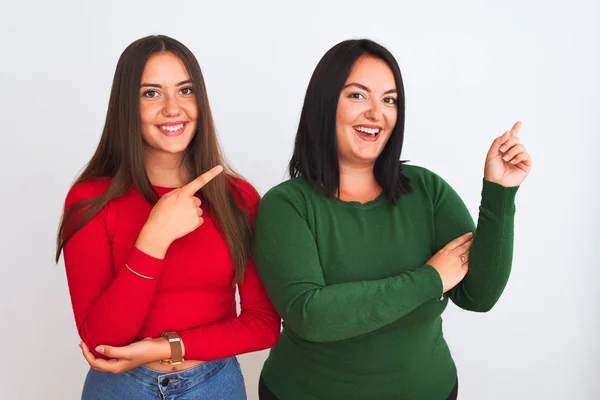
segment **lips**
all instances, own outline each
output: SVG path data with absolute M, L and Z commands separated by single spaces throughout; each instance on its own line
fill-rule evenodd
M 382 131 L 382 128 L 377 126 L 358 125 L 353 127 L 358 136 L 365 141 L 369 141 L 373 142 L 378 139 L 379 135 Z
M 186 125 L 187 127 L 187 122 L 175 122 L 171 123 L 167 123 L 159 125 L 157 125 L 157 127 L 164 135 L 172 137 L 181 135 L 185 129 Z

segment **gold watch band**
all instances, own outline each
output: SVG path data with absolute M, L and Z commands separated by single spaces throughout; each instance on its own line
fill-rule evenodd
M 169 342 L 171 351 L 171 356 L 169 359 L 158 361 L 164 365 L 177 365 L 183 363 L 183 351 L 180 336 L 175 332 L 165 332 L 160 335 L 164 338 Z

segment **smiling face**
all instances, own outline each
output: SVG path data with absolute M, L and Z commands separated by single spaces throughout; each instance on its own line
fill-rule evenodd
M 393 73 L 385 61 L 369 55 L 363 55 L 356 62 L 340 94 L 336 116 L 336 139 L 338 148 L 339 162 L 348 165 L 373 165 L 383 150 L 396 124 L 398 114 L 397 105 L 397 89 Z
M 198 107 L 193 85 L 188 72 L 181 59 L 171 52 L 161 52 L 150 57 L 145 66 L 140 85 L 140 115 L 143 139 L 147 150 L 164 153 L 180 155 L 184 152 L 191 141 L 196 131 L 198 114 Z

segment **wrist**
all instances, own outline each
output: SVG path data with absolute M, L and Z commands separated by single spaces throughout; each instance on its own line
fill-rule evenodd
M 158 340 L 163 340 L 160 344 L 160 353 L 164 356 L 159 362 L 164 365 L 176 365 L 181 364 L 184 360 L 185 348 L 182 340 L 178 333 L 174 332 L 164 332 Z
M 484 184 L 493 184 L 499 186 L 503 188 L 517 188 L 521 185 L 519 184 L 508 184 L 501 179 L 499 179 L 485 175 L 484 176 L 483 178 Z
M 171 358 L 172 354 L 171 351 L 171 347 L 167 339 L 163 337 L 160 337 L 153 340 L 159 343 L 159 347 L 160 349 L 158 354 L 162 357 L 161 360 Z M 182 356 L 185 357 L 185 347 L 183 339 L 180 338 L 180 340 L 182 351 Z
M 138 249 L 147 254 L 153 257 L 160 259 L 164 258 L 168 248 L 171 243 L 160 239 L 160 236 L 154 233 L 151 227 L 145 225 L 142 229 L 139 234 L 135 245 Z
M 157 352 L 155 357 L 153 357 L 156 361 L 160 361 L 171 358 L 171 350 L 170 345 L 166 338 L 162 337 L 157 337 L 159 338 L 153 339 L 157 347 Z

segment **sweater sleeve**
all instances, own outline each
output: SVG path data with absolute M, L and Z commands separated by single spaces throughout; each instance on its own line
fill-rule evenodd
M 104 344 L 115 346 L 123 346 L 133 342 L 145 319 L 150 306 L 157 283 L 157 279 L 147 279 L 135 274 L 123 265 L 117 268 L 113 265 L 109 235 L 106 229 L 106 206 L 79 229 L 64 245 L 63 254 L 68 286 L 77 329 L 81 339 L 85 342 L 97 357 L 105 357 L 93 350 L 97 345 Z M 134 247 L 128 258 L 127 265 L 139 274 L 154 278 L 158 277 L 163 261 L 152 257 Z M 82 200 L 87 200 L 100 194 L 95 186 L 85 183 L 74 187 L 67 196 L 65 203 L 65 211 Z M 73 217 L 68 222 L 67 226 L 71 227 L 75 225 L 77 220 Z
M 259 274 L 277 310 L 283 318 L 284 327 L 301 339 L 313 342 L 327 342 L 347 339 L 371 332 L 393 322 L 414 310 L 427 301 L 439 297 L 443 289 L 440 277 L 433 267 L 425 265 L 399 275 L 377 280 L 352 282 L 326 285 L 316 243 L 298 202 L 281 187 L 276 187 L 266 194 L 259 208 L 256 225 L 255 246 L 255 257 Z
M 185 345 L 186 359 L 191 359 L 208 361 L 265 349 L 273 347 L 279 338 L 281 327 L 281 319 L 271 302 L 258 276 L 253 258 L 248 261 L 243 280 L 238 286 L 240 302 L 240 312 L 238 316 L 184 331 L 179 333 Z M 234 179 L 237 189 L 235 197 L 241 206 L 248 209 L 250 222 L 253 226 L 260 197 L 254 188 L 246 182 L 240 179 Z
M 464 279 L 454 288 L 448 292 L 448 297 L 459 307 L 470 311 L 487 312 L 496 304 L 505 288 L 509 278 L 512 263 L 515 205 L 514 201 L 518 187 L 507 188 L 483 179 L 478 221 L 476 226 L 465 204 L 451 186 L 438 176 L 434 174 L 434 207 L 436 252 L 453 239 L 469 231 L 474 232 L 474 238 L 469 254 L 469 269 Z
M 279 338 L 281 326 L 281 319 L 272 305 L 258 277 L 254 264 L 251 260 L 247 266 L 243 282 L 238 286 L 240 298 L 240 314 L 236 317 L 223 320 L 207 325 L 194 328 L 179 332 L 185 346 L 185 358 L 190 359 L 208 361 L 270 348 L 274 346 Z

